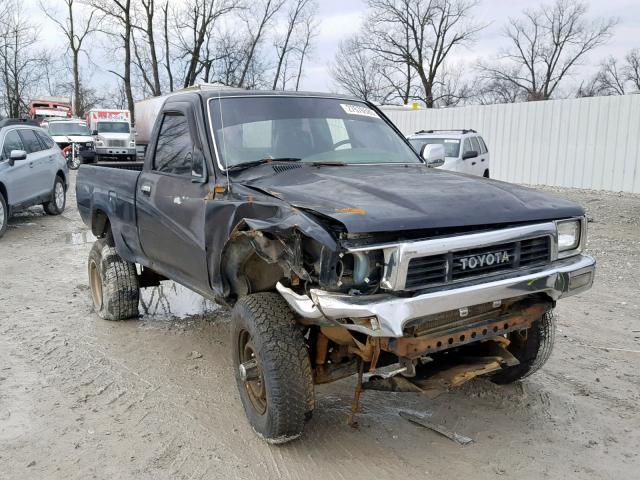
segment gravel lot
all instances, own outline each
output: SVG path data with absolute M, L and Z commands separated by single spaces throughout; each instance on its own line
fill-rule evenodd
M 0 242 L 0 478 L 85 479 L 313 478 L 332 479 L 411 478 L 638 479 L 640 458 L 640 196 L 561 189 L 545 189 L 584 204 L 590 217 L 588 250 L 599 260 L 596 284 L 591 291 L 558 304 L 559 329 L 554 353 L 543 370 L 522 383 L 500 388 L 481 378 L 433 401 L 416 394 L 365 392 L 357 430 L 345 425 L 354 386 L 354 378 L 317 388 L 318 407 L 301 440 L 281 447 L 266 445 L 253 434 L 244 417 L 230 367 L 228 312 L 170 282 L 145 291 L 140 320 L 104 322 L 92 312 L 87 285 L 86 261 L 92 240 L 78 216 L 72 191 L 63 217 L 47 217 L 36 207 L 11 220 L 6 236 Z M 476 440 L 464 448 L 433 432 L 398 417 L 401 408 L 431 415 L 431 419 Z

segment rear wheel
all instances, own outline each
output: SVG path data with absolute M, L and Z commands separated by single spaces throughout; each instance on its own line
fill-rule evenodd
M 298 438 L 302 433 L 305 421 L 313 410 L 314 400 L 313 380 L 309 356 L 301 328 L 296 324 L 293 314 L 281 296 L 275 293 L 258 293 L 241 298 L 234 308 L 232 318 L 232 352 L 237 384 L 246 415 L 252 428 L 269 443 L 284 443 Z
M 64 212 L 66 201 L 66 190 L 65 185 L 63 179 L 58 175 L 55 180 L 54 187 L 51 196 L 51 200 L 43 204 L 43 207 L 46 213 L 50 215 L 58 215 Z
M 5 199 L 2 193 L 0 193 L 0 237 L 2 237 L 6 231 L 8 222 L 8 207 Z
M 510 344 L 507 349 L 521 362 L 517 365 L 506 368 L 493 375 L 491 379 L 494 383 L 501 384 L 506 384 L 514 382 L 530 375 L 540 369 L 546 362 L 550 356 L 554 345 L 556 322 L 553 311 L 548 311 L 527 330 L 525 336 L 520 332 L 514 332 L 509 335 Z
M 138 316 L 139 286 L 135 264 L 123 260 L 117 253 L 114 247 L 108 245 L 104 239 L 99 239 L 94 244 L 89 254 L 88 271 L 92 302 L 97 315 L 106 320 L 121 320 Z

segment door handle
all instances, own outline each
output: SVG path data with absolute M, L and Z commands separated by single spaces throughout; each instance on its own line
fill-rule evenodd
M 140 189 L 142 192 L 144 194 L 148 196 L 150 195 L 151 191 L 151 186 L 149 185 L 142 185 Z
M 477 162 L 473 161 L 475 162 L 472 162 L 472 165 L 476 165 Z

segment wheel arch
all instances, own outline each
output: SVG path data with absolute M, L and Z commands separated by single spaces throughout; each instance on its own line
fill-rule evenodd
M 62 178 L 66 191 L 68 188 L 68 181 L 66 176 L 63 170 L 62 169 L 58 169 L 58 170 L 56 173 L 56 177 L 60 177 Z
M 111 223 L 107 214 L 103 211 L 99 209 L 95 209 L 92 214 L 91 223 L 91 230 L 94 236 L 98 238 L 105 238 L 111 235 Z
M 7 207 L 9 207 L 9 203 L 8 192 L 4 183 L 0 182 L 0 193 L 4 198 L 7 205 Z

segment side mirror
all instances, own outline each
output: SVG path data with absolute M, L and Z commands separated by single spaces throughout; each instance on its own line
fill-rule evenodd
M 478 155 L 478 151 L 472 150 L 471 151 L 467 151 L 463 153 L 462 159 L 465 160 L 471 158 L 476 158 Z
M 445 161 L 445 153 L 444 146 L 440 144 L 426 144 L 422 147 L 421 154 L 422 158 L 425 160 L 427 167 L 433 168 L 438 167 L 444 165 Z
M 14 165 L 16 161 L 24 160 L 28 157 L 26 151 L 22 150 L 11 150 L 8 162 L 10 166 Z
M 93 136 L 97 136 L 98 135 L 98 131 L 97 130 L 93 130 L 92 133 Z

